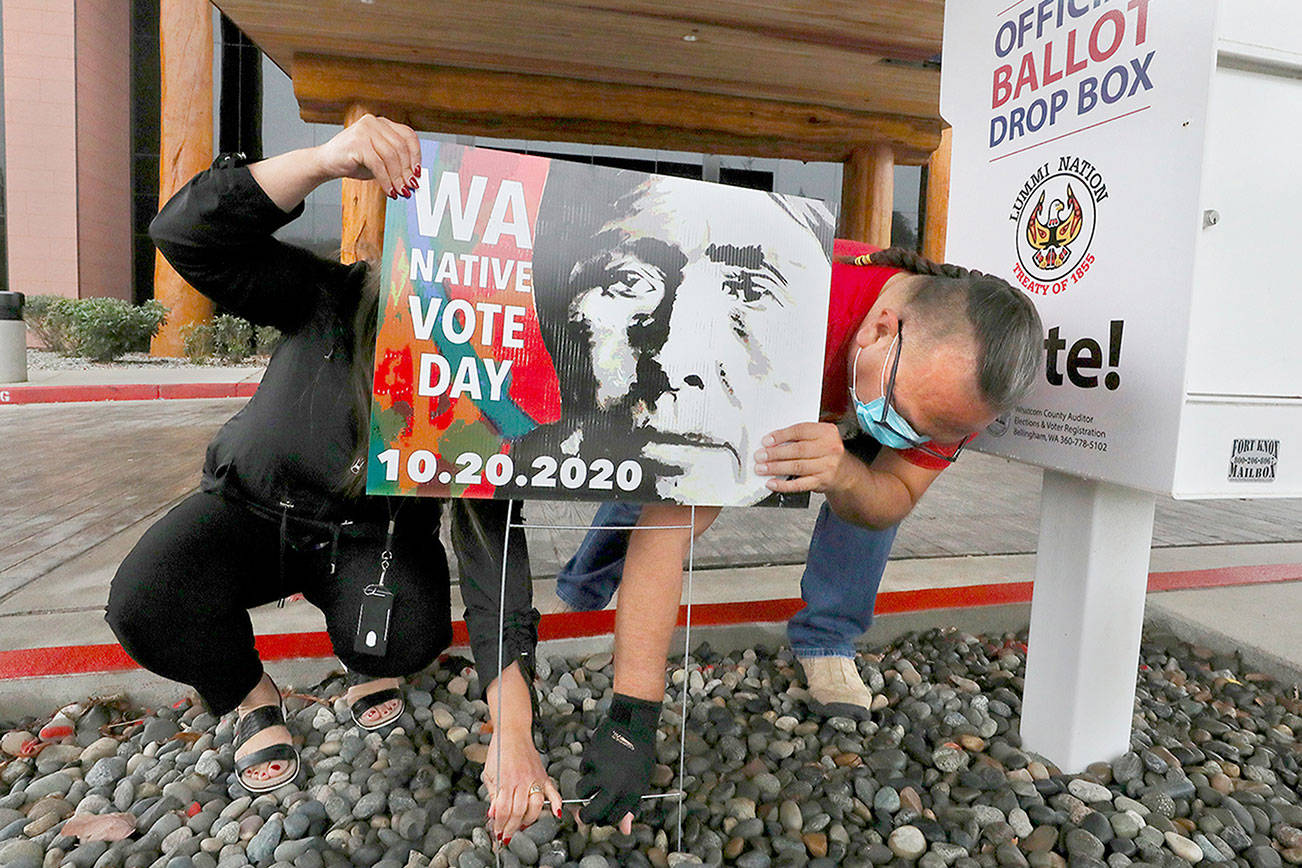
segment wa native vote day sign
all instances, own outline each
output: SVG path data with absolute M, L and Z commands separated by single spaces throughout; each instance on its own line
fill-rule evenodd
M 1067 472 L 1151 490 L 1170 490 L 1170 462 L 1154 458 L 1176 442 L 1181 408 L 1196 234 L 1200 231 L 1199 189 L 1218 4 L 1210 0 L 966 0 L 947 4 L 940 112 L 954 128 L 947 259 L 1001 276 L 1033 297 L 1046 328 L 1042 380 L 1020 407 L 1002 417 L 976 443 L 980 449 Z
M 367 489 L 372 494 L 592 500 L 670 501 L 688 504 L 749 505 L 770 495 L 751 458 L 764 433 L 818 416 L 834 218 L 821 201 L 423 140 L 420 186 L 411 198 L 390 201 L 386 215 Z

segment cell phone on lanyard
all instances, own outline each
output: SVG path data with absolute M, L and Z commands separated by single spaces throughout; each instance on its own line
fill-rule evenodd
M 388 633 L 395 596 L 384 584 L 388 568 L 391 562 L 396 517 L 390 505 L 390 515 L 384 548 L 380 557 L 380 574 L 378 583 L 365 586 L 360 607 L 354 645 L 354 652 L 383 657 L 387 651 Z

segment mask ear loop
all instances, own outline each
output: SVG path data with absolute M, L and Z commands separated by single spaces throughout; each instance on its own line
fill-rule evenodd
M 855 401 L 859 400 L 857 393 L 857 365 L 858 359 L 864 346 L 860 345 L 857 350 L 852 365 L 852 378 L 851 391 L 852 397 Z
M 852 367 L 852 376 L 851 393 L 855 400 L 860 400 L 857 394 L 857 365 L 858 359 L 864 347 L 861 345 L 857 348 Z M 891 350 L 894 348 L 899 336 L 897 331 L 897 334 L 888 348 L 887 356 L 882 369 L 879 386 L 883 396 L 885 395 L 885 373 Z

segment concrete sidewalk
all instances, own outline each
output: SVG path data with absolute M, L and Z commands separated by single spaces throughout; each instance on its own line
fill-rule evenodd
M 57 653 L 33 650 L 85 648 L 114 642 L 101 616 L 109 580 L 124 555 L 158 515 L 195 488 L 206 442 L 246 399 L 126 401 L 0 407 L 0 463 L 6 478 L 0 497 L 0 667 Z M 1241 651 L 1250 666 L 1293 679 L 1302 666 L 1302 500 L 1181 502 L 1158 498 L 1148 613 L 1151 624 L 1208 646 Z M 1039 470 L 972 452 L 939 479 L 901 529 L 878 603 L 881 616 L 866 641 L 880 642 L 903 630 L 946 624 L 973 630 L 1012 630 L 1026 625 L 1038 524 Z M 781 641 L 783 615 L 755 624 L 756 601 L 780 601 L 766 612 L 788 612 L 798 605 L 799 581 L 818 500 L 807 510 L 728 510 L 697 546 L 693 603 L 724 604 L 743 624 L 718 623 L 693 633 L 718 645 L 755 640 L 757 633 Z M 0 683 L 0 719 L 47 711 L 59 702 L 126 688 L 149 702 L 176 696 L 178 688 L 137 671 L 14 679 Z M 587 526 L 594 504 L 531 502 L 524 507 L 537 600 L 545 610 L 554 597 L 550 578 L 578 545 L 582 532 L 548 529 L 545 525 Z M 197 383 L 256 384 L 261 368 L 148 367 L 150 382 L 127 383 L 121 371 L 45 372 L 39 384 L 64 389 Z M 317 610 L 303 602 L 254 612 L 259 634 L 287 637 L 313 636 L 324 628 Z M 572 617 L 557 616 L 544 623 L 550 635 L 571 636 L 556 646 L 609 644 L 608 636 L 585 636 Z M 279 662 L 274 667 L 301 684 L 335 664 L 319 657 Z

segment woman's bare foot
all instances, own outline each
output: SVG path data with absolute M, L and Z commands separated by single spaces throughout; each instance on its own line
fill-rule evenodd
M 405 705 L 402 697 L 395 697 L 375 705 L 354 716 L 360 725 L 368 729 L 373 729 L 388 724 L 400 716 Z M 383 690 L 395 690 L 399 688 L 399 678 L 380 678 L 349 687 L 345 695 L 345 702 L 351 707 L 365 697 Z
M 240 780 L 251 790 L 266 790 L 282 783 L 287 783 L 297 775 L 298 763 L 293 759 L 277 758 L 253 766 L 240 772 Z M 256 732 L 238 747 L 235 752 L 236 761 L 273 745 L 292 745 L 292 736 L 284 724 L 267 727 Z M 269 676 L 265 675 L 237 708 L 237 714 L 241 720 L 252 710 L 265 706 L 280 707 L 281 699 L 279 691 Z

